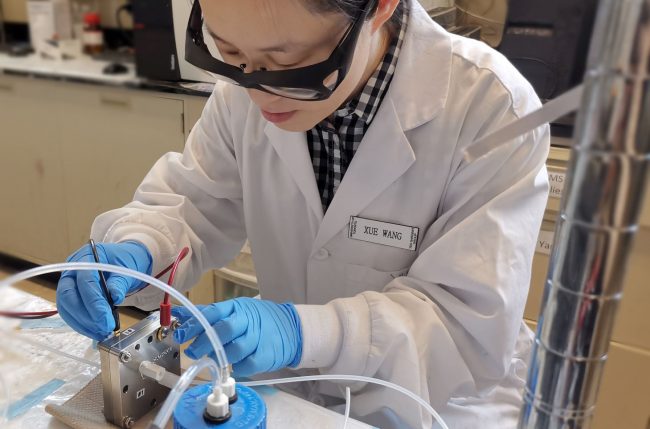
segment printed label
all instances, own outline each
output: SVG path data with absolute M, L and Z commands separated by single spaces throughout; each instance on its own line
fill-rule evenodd
M 417 249 L 417 244 L 419 232 L 419 228 L 367 219 L 351 216 L 348 237 L 353 239 L 414 251 Z
M 537 253 L 541 253 L 546 255 L 550 255 L 553 244 L 554 235 L 554 231 L 549 231 L 541 230 L 538 237 L 537 241 L 536 250 Z
M 566 173 L 555 170 L 548 170 L 549 187 L 549 197 L 554 198 L 561 198 L 564 186 L 566 179 Z

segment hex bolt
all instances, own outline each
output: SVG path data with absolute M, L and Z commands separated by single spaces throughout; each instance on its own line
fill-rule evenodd
M 156 335 L 156 337 L 159 342 L 162 342 L 168 335 L 170 331 L 171 330 L 167 327 L 161 327 L 157 330 Z
M 121 352 L 119 356 L 120 360 L 122 363 L 126 363 L 130 361 L 132 356 L 131 355 L 129 352 Z
M 132 418 L 128 416 L 125 416 L 122 423 L 123 428 L 127 429 L 131 429 L 133 426 L 135 422 L 136 421 Z

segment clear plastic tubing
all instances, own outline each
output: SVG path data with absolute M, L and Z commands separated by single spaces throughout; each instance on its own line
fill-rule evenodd
M 219 366 L 219 377 L 215 377 L 214 382 L 216 386 L 226 381 L 230 374 L 227 358 L 221 342 L 216 333 L 202 313 L 181 293 L 157 279 L 146 274 L 122 267 L 112 265 L 86 262 L 70 262 L 40 266 L 26 271 L 15 274 L 0 281 L 0 288 L 40 275 L 56 272 L 60 272 L 68 270 L 97 271 L 109 272 L 129 276 L 150 284 L 168 293 L 186 307 L 204 328 L 208 338 L 213 347 Z
M 203 357 L 184 372 L 170 392 L 162 407 L 149 427 L 151 429 L 161 429 L 165 428 L 178 402 L 181 398 L 183 394 L 200 372 L 206 368 L 210 370 L 212 377 L 216 379 L 219 369 L 215 362 L 211 359 Z
M 240 384 L 250 387 L 289 383 L 295 382 L 314 381 L 357 381 L 367 383 L 376 384 L 393 389 L 409 397 L 419 403 L 438 423 L 442 429 L 449 429 L 445 422 L 429 403 L 414 393 L 396 384 L 383 380 L 363 376 L 349 375 L 315 375 L 313 376 L 302 376 L 276 379 L 242 382 Z

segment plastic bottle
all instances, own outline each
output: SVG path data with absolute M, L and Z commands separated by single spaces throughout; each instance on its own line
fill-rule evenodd
M 100 17 L 98 13 L 94 12 L 89 12 L 84 15 L 84 26 L 82 36 L 83 50 L 85 54 L 94 55 L 101 53 L 104 48 L 104 40 L 102 31 L 100 25 Z

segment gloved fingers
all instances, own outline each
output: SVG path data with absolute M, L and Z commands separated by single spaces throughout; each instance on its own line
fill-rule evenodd
M 182 324 L 194 316 L 192 314 L 185 306 L 180 305 L 172 307 L 171 313 L 173 317 L 177 318 L 178 322 Z M 206 305 L 196 305 L 197 308 L 202 312 Z
M 115 326 L 115 322 L 112 315 L 112 310 L 109 305 L 102 289 L 99 283 L 99 277 L 97 271 L 79 271 L 76 280 L 76 288 L 85 308 L 89 314 L 95 321 L 98 331 L 105 332 L 109 332 L 113 330 Z
M 202 328 L 192 313 L 186 307 L 180 306 L 176 306 L 172 308 L 171 315 L 176 318 L 180 325 L 174 330 L 173 337 L 177 343 L 181 344 L 193 338 L 187 335 L 188 331 L 196 332 L 196 328 L 190 328 L 197 324 L 199 328 Z M 197 309 L 203 313 L 206 305 L 196 305 Z M 201 329 L 200 332 L 204 332 Z
M 57 289 L 57 308 L 62 318 L 69 326 L 83 335 L 99 340 L 106 338 L 112 332 L 100 329 L 96 324 L 96 318 L 91 316 L 85 307 L 77 289 L 73 278 L 69 277 L 60 280 Z
M 127 292 L 133 279 L 121 275 L 115 274 L 110 274 L 106 273 L 107 278 L 106 280 L 107 288 L 115 305 L 121 304 L 124 300 Z
M 86 245 L 79 249 L 74 253 L 67 258 L 65 262 L 94 262 L 94 259 L 90 253 L 89 246 Z M 76 279 L 79 272 L 80 273 L 84 271 L 71 270 L 63 271 L 60 278 L 69 278 Z
M 224 348 L 229 362 L 233 364 L 241 362 L 250 357 L 257 351 L 260 340 L 259 334 L 249 330 L 243 335 L 231 342 L 225 345 Z M 266 358 L 274 359 L 269 356 L 263 356 Z M 273 339 L 269 340 L 273 342 Z
M 216 323 L 213 327 L 222 344 L 226 345 L 235 339 L 242 336 L 246 331 L 248 326 L 248 322 L 245 314 L 235 312 L 225 319 Z M 212 344 L 204 330 L 186 350 L 186 354 L 193 359 L 197 359 L 213 350 Z M 191 338 L 185 337 L 186 333 L 181 329 L 178 329 L 179 334 L 174 333 L 181 341 L 186 341 Z M 193 321 L 198 324 L 196 320 Z
M 63 308 L 58 310 L 62 318 L 72 329 L 81 334 L 97 341 L 101 341 L 108 337 L 111 332 L 101 332 L 93 331 L 85 327 L 85 325 L 75 320 L 71 313 L 68 312 L 67 309 Z M 88 320 L 89 316 L 86 311 L 86 315 L 84 315 L 84 319 Z
M 216 303 L 206 306 L 202 311 L 203 314 L 209 322 L 213 325 L 219 321 L 224 319 L 231 315 L 235 310 L 235 300 L 228 300 Z
M 232 300 L 225 301 L 209 305 L 200 310 L 211 325 L 215 325 L 219 321 L 231 315 L 234 310 L 234 301 Z M 196 321 L 195 318 L 190 318 L 175 331 L 174 336 L 177 342 L 182 343 L 199 335 L 204 332 L 203 326 Z
M 241 312 L 234 312 L 233 314 L 213 325 L 213 327 L 217 334 L 220 340 L 224 345 L 229 343 L 245 334 L 248 328 L 248 318 Z
M 185 354 L 193 360 L 197 360 L 214 350 L 213 349 L 205 333 L 199 335 L 185 351 Z
M 233 377 L 237 379 L 242 377 L 246 377 L 260 373 L 268 371 L 262 363 L 260 358 L 255 355 L 252 355 L 240 362 L 232 364 L 233 372 Z

